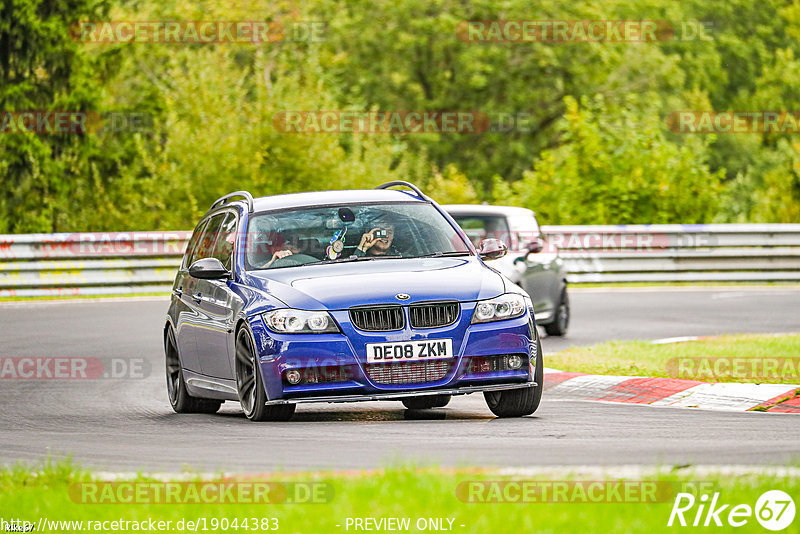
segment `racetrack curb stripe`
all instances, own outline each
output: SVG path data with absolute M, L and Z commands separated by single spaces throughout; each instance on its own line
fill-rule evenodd
M 797 387 L 792 385 L 774 384 L 723 383 L 703 383 L 677 394 L 652 403 L 653 405 L 687 407 L 696 407 L 706 409 L 729 411 L 747 411 L 776 396 L 783 394 L 784 396 Z
M 780 413 L 800 413 L 800 396 L 793 397 L 800 390 L 799 385 L 732 383 L 708 383 L 683 379 L 593 375 L 582 373 L 562 372 L 554 370 L 545 374 L 545 387 L 548 397 L 575 400 L 600 401 L 729 411 L 747 411 L 759 407 L 766 408 L 771 407 L 766 411 Z M 792 397 L 784 402 L 779 401 Z
M 782 403 L 767 410 L 770 413 L 800 413 L 800 404 L 795 399 L 794 403 Z
M 701 382 L 689 380 L 650 378 L 632 378 L 618 384 L 606 395 L 595 400 L 642 404 L 651 404 L 679 393 L 701 384 Z
M 564 381 L 580 376 L 586 375 L 586 373 L 566 372 L 562 372 L 558 371 L 552 372 L 545 371 L 544 377 L 545 391 L 559 384 Z
M 796 389 L 787 395 L 785 394 L 776 399 L 772 399 L 766 403 L 767 411 L 777 413 L 800 413 L 800 389 Z

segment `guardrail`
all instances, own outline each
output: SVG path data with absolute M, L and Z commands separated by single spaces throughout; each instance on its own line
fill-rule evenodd
M 635 225 L 613 226 L 543 226 L 542 231 L 547 237 L 548 245 L 558 249 L 566 264 L 569 282 L 646 282 L 783 281 L 800 281 L 800 224 L 714 224 L 710 225 Z
M 75 295 L 132 294 L 169 292 L 191 232 L 137 232 L 0 235 L 0 297 L 14 297 Z
M 733 225 L 636 225 L 614 226 L 542 226 L 548 245 L 544 254 L 557 249 L 566 262 L 571 282 L 765 281 L 800 281 L 800 224 L 737 224 Z M 130 294 L 169 291 L 191 232 L 154 232 L 0 235 L 0 297 L 19 296 Z

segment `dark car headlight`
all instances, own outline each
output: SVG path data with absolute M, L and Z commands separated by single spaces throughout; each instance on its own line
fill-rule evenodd
M 270 330 L 277 333 L 336 333 L 341 332 L 330 314 L 326 312 L 289 309 L 278 309 L 267 312 L 262 315 L 266 326 Z
M 526 313 L 526 304 L 525 299 L 522 295 L 514 293 L 507 293 L 493 299 L 478 301 L 471 320 L 471 324 L 492 322 L 520 317 Z

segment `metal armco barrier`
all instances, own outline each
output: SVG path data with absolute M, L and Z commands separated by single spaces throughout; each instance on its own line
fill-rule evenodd
M 133 294 L 169 291 L 191 232 L 178 231 L 174 232 L 130 232 L 55 234 L 0 235 L 0 297 L 16 297 L 59 295 Z
M 732 225 L 635 225 L 613 226 L 542 226 L 547 241 L 544 254 L 557 250 L 568 266 L 570 282 L 757 281 L 800 281 L 800 224 L 736 224 Z M 131 232 L 56 234 L 0 235 L 0 297 L 63 295 L 131 294 L 169 291 L 191 232 Z
M 800 224 L 714 224 L 710 225 L 632 225 L 610 226 L 542 226 L 542 232 L 547 236 L 547 246 L 558 249 L 568 268 L 570 282 L 605 282 L 800 281 Z

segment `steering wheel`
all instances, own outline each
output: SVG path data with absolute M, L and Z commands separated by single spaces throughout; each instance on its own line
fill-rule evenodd
M 276 259 L 270 266 L 270 268 L 299 266 L 313 262 L 318 261 L 318 258 L 306 254 L 298 253 L 299 254 L 294 254 L 281 258 Z

